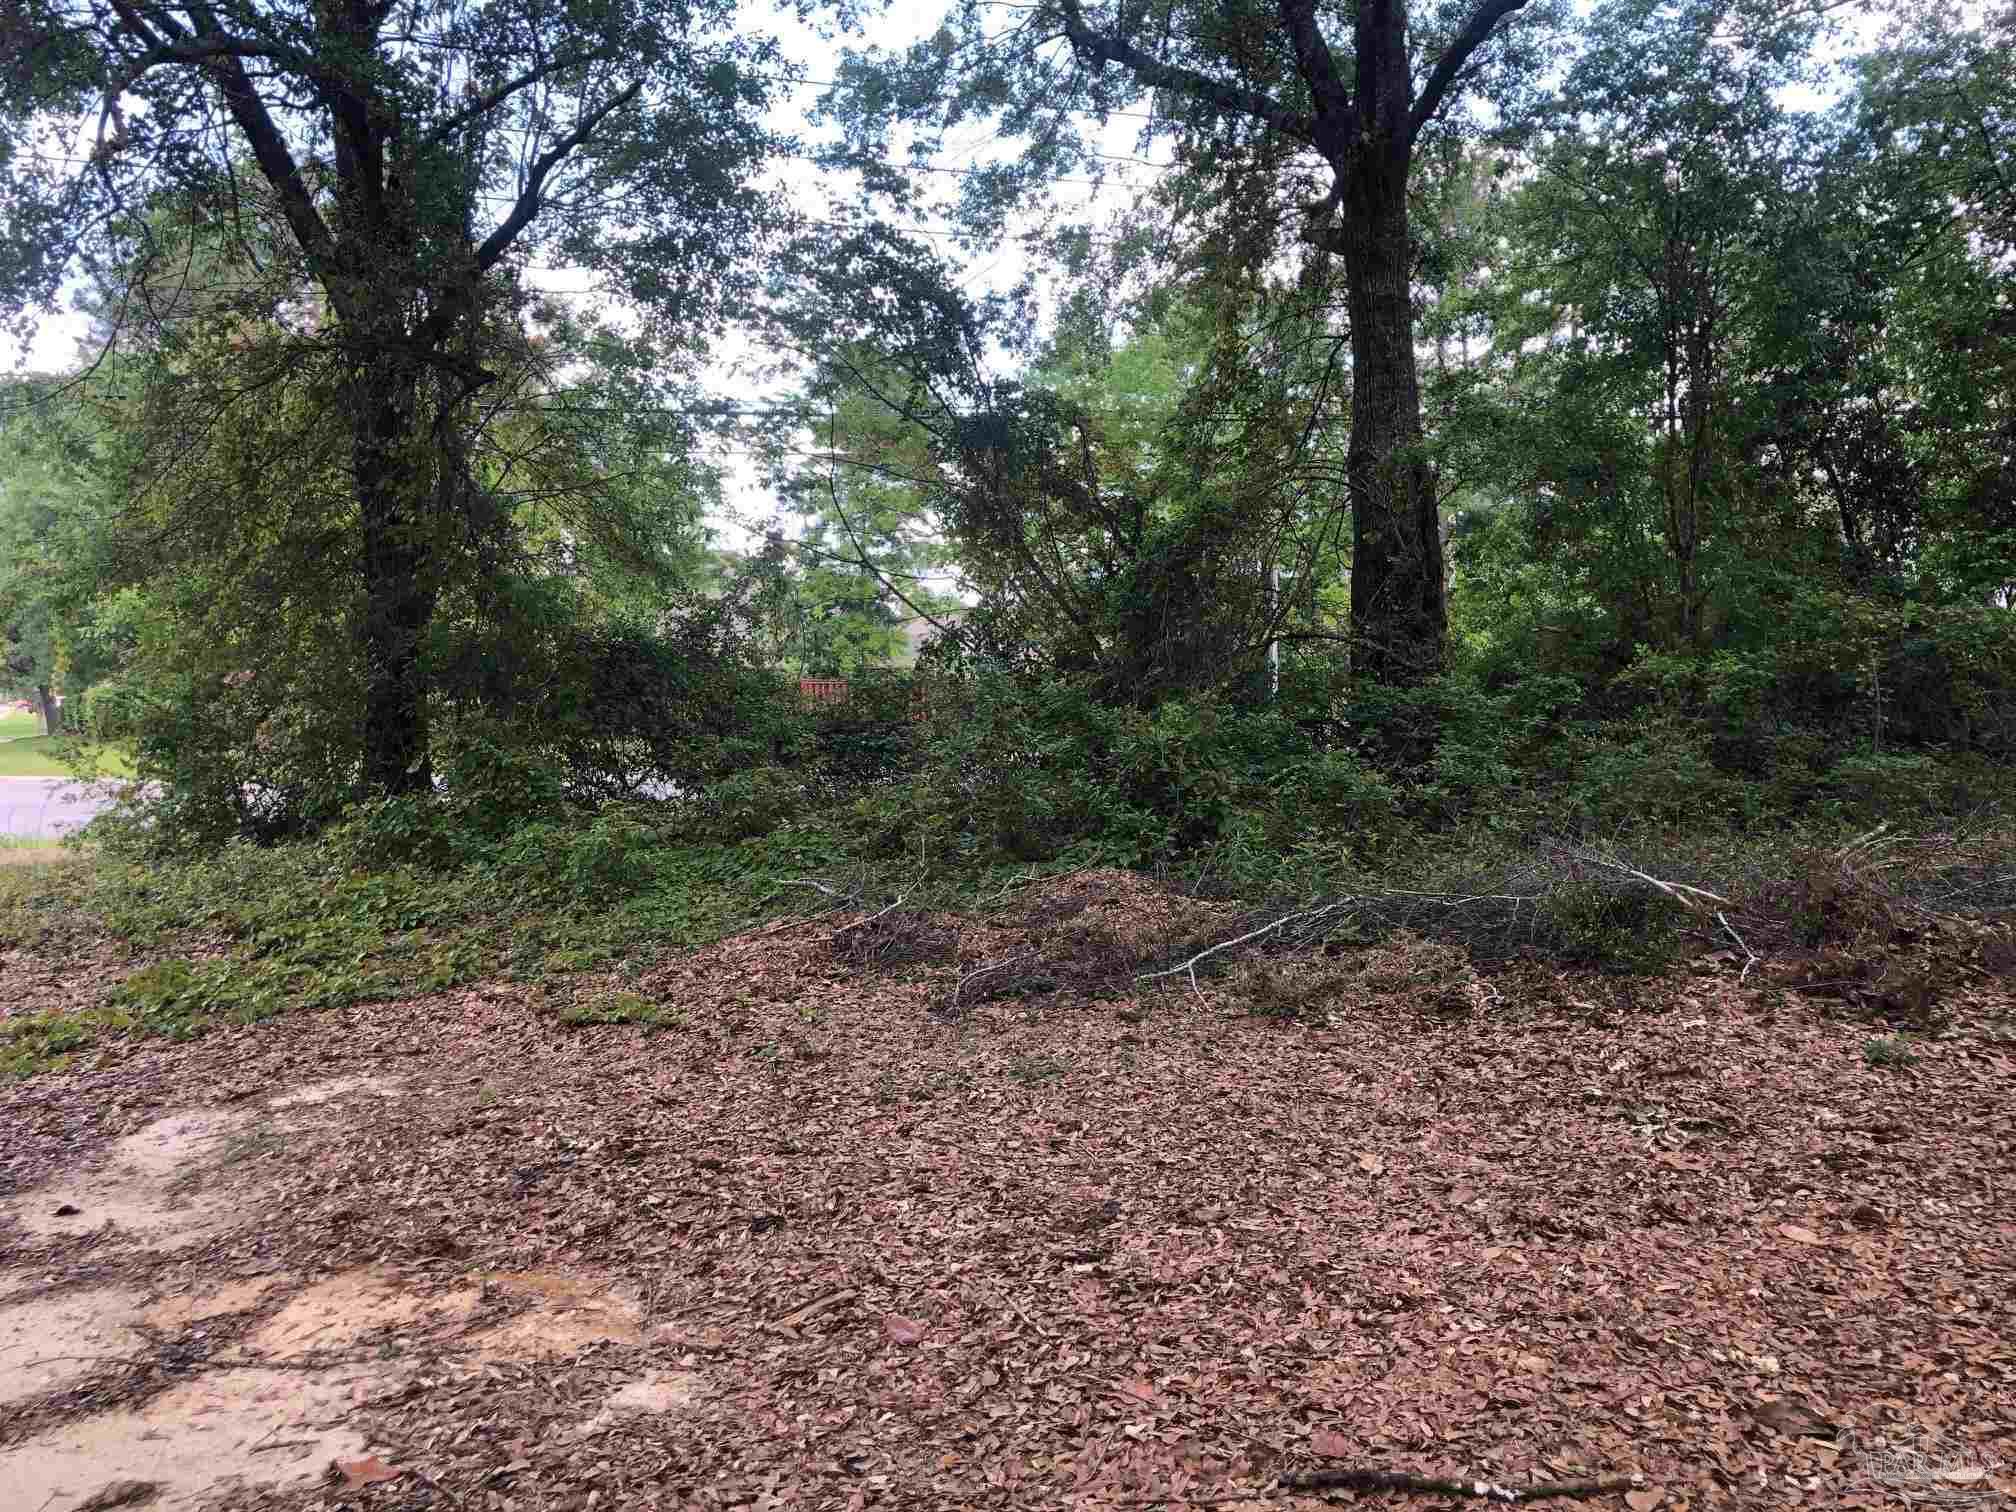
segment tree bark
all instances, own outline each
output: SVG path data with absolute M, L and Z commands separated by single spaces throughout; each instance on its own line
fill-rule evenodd
M 54 736 L 61 733 L 61 708 L 55 700 L 50 685 L 37 683 L 35 690 L 43 718 L 45 735 Z
M 1443 550 L 1433 473 L 1426 460 L 1414 332 L 1406 193 L 1414 143 L 1458 91 L 1479 48 L 1530 0 L 1478 0 L 1416 89 L 1408 0 L 1359 0 L 1350 8 L 1353 36 L 1349 81 L 1324 35 L 1316 0 L 1275 0 L 1281 38 L 1287 43 L 1311 108 L 1300 111 L 1261 91 L 1158 58 L 1128 36 L 1127 6 L 1117 7 L 1110 24 L 1092 25 L 1080 0 L 1058 0 L 1065 35 L 1081 61 L 1125 66 L 1143 86 L 1182 93 L 1224 114 L 1249 116 L 1283 138 L 1316 149 L 1333 168 L 1333 191 L 1312 213 L 1304 238 L 1345 260 L 1354 368 L 1353 427 L 1346 464 L 1354 515 L 1352 610 L 1357 670 L 1380 682 L 1409 686 L 1434 676 L 1445 664 L 1447 632 Z M 1326 222 L 1341 207 L 1344 225 Z
M 1345 219 L 1338 238 L 1347 276 L 1353 364 L 1352 425 L 1347 464 L 1353 516 L 1351 603 L 1356 670 L 1381 683 L 1411 687 L 1441 672 L 1446 654 L 1447 617 L 1443 548 L 1433 475 L 1425 457 L 1410 281 L 1411 252 L 1406 193 L 1409 147 L 1376 139 L 1366 142 L 1340 174 Z
M 360 520 L 361 571 L 365 602 L 361 634 L 365 681 L 365 720 L 362 735 L 362 776 L 366 787 L 392 796 L 432 791 L 432 773 L 428 747 L 427 686 L 421 646 L 432 621 L 437 593 L 430 580 L 431 526 L 425 506 L 432 492 L 415 460 L 419 449 L 416 374 L 402 362 L 382 360 L 362 362 L 352 384 L 353 466 Z

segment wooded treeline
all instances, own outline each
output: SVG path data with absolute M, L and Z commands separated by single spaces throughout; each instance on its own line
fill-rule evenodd
M 13 687 L 65 695 L 80 732 L 133 750 L 149 846 L 271 841 L 361 825 L 394 852 L 650 792 L 729 838 L 846 810 L 854 844 L 1139 860 L 1221 845 L 1356 844 L 1534 801 L 1569 823 L 1701 823 L 1991 801 L 2016 739 L 2016 11 L 1611 0 L 1582 15 L 1543 0 L 960 5 L 911 46 L 846 48 L 801 130 L 778 127 L 796 84 L 781 48 L 727 4 L 618 0 L 183 4 L 32 0 L 10 11 L 0 110 L 1 286 L 22 324 L 66 300 L 92 315 L 89 362 L 11 384 L 0 486 L 0 620 Z M 874 677 L 916 617 L 960 617 L 925 658 L 932 720 Z M 710 361 L 728 340 L 769 355 L 767 398 L 720 393 Z M 724 537 L 741 457 L 759 466 L 777 513 Z M 858 675 L 854 707 L 811 714 L 792 695 L 796 673 Z M 1130 134 L 1148 187 L 1081 201 Z M 1025 275 L 992 295 L 975 274 L 1011 246 Z M 982 127 L 996 144 L 979 166 L 931 172 Z M 769 170 L 810 157 L 821 188 L 785 195 Z M 555 268 L 597 280 L 596 297 L 541 292 Z M 854 36 L 857 8 L 805 6 L 806 19 Z

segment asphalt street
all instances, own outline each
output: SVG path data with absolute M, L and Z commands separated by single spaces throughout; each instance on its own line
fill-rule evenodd
M 0 777 L 0 835 L 27 837 L 57 837 L 75 829 L 109 805 L 108 798 L 94 795 L 75 781 L 57 778 Z

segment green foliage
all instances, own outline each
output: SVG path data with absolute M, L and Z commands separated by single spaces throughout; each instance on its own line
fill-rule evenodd
M 0 939 L 41 939 L 84 919 L 155 958 L 91 1007 L 0 1020 L 0 1074 L 26 1074 L 125 1035 L 193 1039 L 218 1023 L 253 1023 L 294 1008 L 426 995 L 487 977 L 526 980 L 643 964 L 775 914 L 781 879 L 824 873 L 851 858 L 842 840 L 816 830 L 779 829 L 742 844 L 694 844 L 683 823 L 670 836 L 665 815 L 611 809 L 597 816 L 540 822 L 499 840 L 449 829 L 439 808 L 401 817 L 393 799 L 369 819 L 331 830 L 315 841 L 263 846 L 237 842 L 180 859 L 129 862 L 102 852 L 89 866 L 0 869 Z M 568 1022 L 677 1023 L 670 1009 L 651 1014 L 606 995 L 588 1000 L 593 1016 Z M 395 829 L 408 821 L 420 827 L 427 844 Z M 385 853 L 366 866 L 363 852 L 374 843 Z
M 912 781 L 859 800 L 852 822 L 885 849 L 1026 862 L 1061 858 L 1139 866 L 1179 858 L 1236 836 L 1242 843 L 1293 846 L 1310 830 L 1336 836 L 1343 845 L 1372 847 L 1396 819 L 1396 794 L 1376 773 L 1345 751 L 1326 749 L 1281 712 L 1243 710 L 1210 698 L 1167 702 L 1152 710 L 1107 706 L 1079 688 L 982 670 L 967 681 L 930 684 L 924 767 Z
M 581 824 L 535 823 L 518 829 L 493 849 L 494 863 L 508 873 L 544 872 L 551 892 L 579 904 L 607 903 L 638 893 L 654 876 L 653 851 L 663 846 L 663 837 L 646 822 L 619 811 L 606 811 Z
M 110 356 L 80 389 L 114 415 L 117 442 L 92 481 L 119 521 L 98 587 L 122 582 L 149 591 L 155 624 L 136 650 L 138 681 L 172 708 L 141 741 L 143 773 L 166 790 L 165 822 L 191 843 L 306 834 L 364 795 L 424 796 L 435 772 L 432 726 L 469 697 L 446 673 L 442 643 L 520 638 L 525 582 L 566 584 L 579 623 L 651 617 L 667 580 L 696 565 L 696 505 L 713 494 L 715 472 L 698 458 L 694 377 L 718 322 L 753 299 L 760 247 L 783 226 L 779 202 L 756 182 L 780 140 L 763 122 L 778 74 L 772 46 L 721 0 L 667 10 L 647 4 L 451 3 L 429 11 L 423 40 L 382 6 L 338 14 L 297 0 L 260 0 L 223 16 L 150 22 L 118 4 L 31 2 L 13 18 L 19 64 L 0 83 L 7 233 L 0 240 L 0 310 L 49 308 L 80 273 Z M 521 280 L 544 257 L 594 274 L 602 295 L 622 301 L 627 331 L 594 325 Z M 105 126 L 87 174 L 45 155 L 83 110 Z M 28 661 L 61 661 L 64 625 L 40 596 L 23 628 Z M 256 666 L 265 680 L 208 730 L 219 682 Z M 210 96 L 223 68 L 238 82 L 221 116 Z M 195 28 L 202 48 L 163 46 Z
M 1895 1037 L 1876 1037 L 1866 1041 L 1863 1047 L 1864 1059 L 1869 1066 L 1881 1069 L 1905 1070 L 1915 1065 L 1919 1058 L 1906 1041 Z
M 927 708 L 932 684 L 910 673 L 873 668 L 850 677 L 846 701 L 820 705 L 814 711 L 807 747 L 824 791 L 837 796 L 867 784 L 899 778 L 917 771 L 921 757 L 922 733 L 920 718 Z
M 682 1027 L 685 1018 L 678 1010 L 651 1001 L 633 992 L 615 992 L 568 1005 L 560 1011 L 559 1020 L 572 1028 L 607 1025 L 636 1025 L 652 1030 Z
M 619 797 L 654 787 L 687 787 L 788 754 L 804 737 L 805 716 L 792 685 L 764 663 L 737 624 L 738 599 L 676 601 L 660 610 L 658 626 L 648 631 L 622 625 L 575 628 L 563 644 L 559 672 L 543 695 L 505 706 L 526 725 L 527 747 L 555 757 L 571 794 L 590 798 Z
M 1538 946 L 1568 963 L 1634 973 L 1656 973 L 1671 965 L 1678 949 L 1682 911 L 1668 899 L 1649 888 L 1625 890 L 1590 880 L 1554 887 L 1540 898 L 1534 933 Z
M 707 785 L 702 796 L 688 804 L 687 830 L 698 840 L 731 843 L 763 836 L 809 809 L 812 789 L 806 771 L 776 767 L 757 767 L 729 775 Z
M 147 694 L 121 677 L 93 684 L 76 702 L 71 721 L 75 732 L 97 742 L 125 742 L 139 734 L 147 707 Z

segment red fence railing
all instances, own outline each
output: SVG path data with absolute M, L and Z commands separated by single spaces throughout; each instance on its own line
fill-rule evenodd
M 799 683 L 801 698 L 810 705 L 830 705 L 846 703 L 849 699 L 850 681 L 844 678 L 800 678 Z M 920 722 L 927 717 L 927 698 L 924 685 L 920 682 L 911 688 L 911 717 L 912 722 Z
M 823 704 L 847 702 L 849 690 L 848 680 L 833 678 L 800 678 L 800 695 L 808 702 Z

